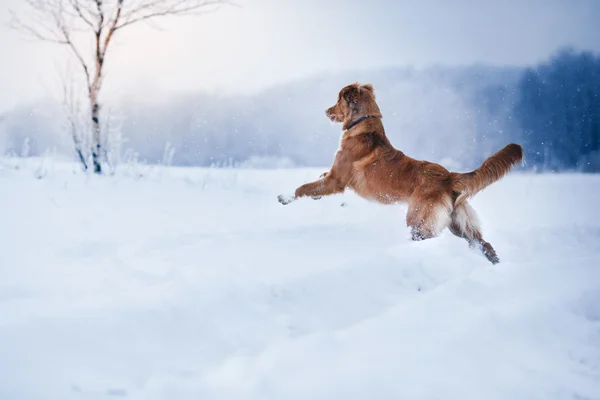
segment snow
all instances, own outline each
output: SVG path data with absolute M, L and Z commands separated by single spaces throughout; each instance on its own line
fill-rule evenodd
M 600 176 L 512 174 L 479 194 L 472 202 L 482 222 L 485 237 L 496 249 L 502 262 L 495 266 L 448 232 L 433 240 L 411 242 L 404 221 L 406 207 L 371 204 L 350 193 L 314 201 L 309 199 L 282 206 L 275 198 L 320 175 L 325 169 L 272 169 L 129 168 L 112 177 L 87 176 L 68 163 L 46 163 L 42 168 L 33 162 L 19 166 L 0 163 L 0 399 L 435 399 L 600 399 Z

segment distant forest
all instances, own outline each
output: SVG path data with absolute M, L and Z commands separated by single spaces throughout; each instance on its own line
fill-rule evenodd
M 587 52 L 578 53 L 573 50 L 563 50 L 556 54 L 547 62 L 523 71 L 515 88 L 517 95 L 508 115 L 505 111 L 506 93 L 512 89 L 508 84 L 490 88 L 481 95 L 482 103 L 486 105 L 491 115 L 502 115 L 507 126 L 514 125 L 509 131 L 514 139 L 524 146 L 528 165 L 536 167 L 543 171 L 574 170 L 592 172 L 600 172 L 600 57 Z
M 127 97 L 105 108 L 110 115 L 106 147 L 115 163 L 131 161 L 205 166 L 244 165 L 256 167 L 327 166 L 331 161 L 339 140 L 339 126 L 333 126 L 324 116 L 324 109 L 333 104 L 341 87 L 355 81 L 374 83 L 387 134 L 394 145 L 413 157 L 439 162 L 452 170 L 464 170 L 476 167 L 482 160 L 509 142 L 519 142 L 525 147 L 526 161 L 524 168 L 542 172 L 551 171 L 600 172 L 600 56 L 565 48 L 551 56 L 549 60 L 530 68 L 480 66 L 460 67 L 434 67 L 421 70 L 394 68 L 321 75 L 274 87 L 253 95 L 232 97 L 202 94 L 148 98 Z M 0 116 L 0 154 L 41 155 L 48 151 L 74 158 L 68 123 L 57 98 L 19 107 Z

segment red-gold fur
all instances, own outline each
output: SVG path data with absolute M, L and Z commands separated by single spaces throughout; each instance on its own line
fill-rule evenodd
M 494 264 L 500 261 L 491 245 L 483 240 L 475 212 L 467 201 L 473 195 L 504 176 L 515 165 L 521 162 L 523 155 L 521 146 L 514 144 L 508 145 L 490 157 L 476 170 L 466 174 L 450 172 L 439 164 L 416 160 L 395 149 L 386 136 L 372 85 L 355 83 L 342 89 L 335 105 L 326 110 L 326 114 L 332 121 L 342 123 L 343 134 L 340 149 L 330 170 L 318 180 L 298 187 L 293 198 L 278 196 L 281 203 L 286 204 L 298 198 L 307 196 L 315 198 L 342 192 L 348 187 L 364 198 L 387 204 L 402 202 L 408 203 L 407 224 L 411 229 L 413 240 L 421 240 L 434 237 L 447 227 L 456 235 L 466 239 L 471 246 L 480 248 L 484 255 Z

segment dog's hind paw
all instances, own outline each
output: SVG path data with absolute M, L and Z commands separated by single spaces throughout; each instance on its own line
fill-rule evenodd
M 296 197 L 292 196 L 278 195 L 277 199 L 281 204 L 286 205 L 294 201 Z

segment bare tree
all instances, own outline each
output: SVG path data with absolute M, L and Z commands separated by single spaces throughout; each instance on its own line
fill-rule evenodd
M 68 47 L 80 65 L 86 82 L 92 131 L 91 150 L 94 173 L 102 173 L 103 154 L 99 96 L 102 87 L 103 73 L 107 51 L 115 34 L 127 27 L 143 21 L 150 21 L 161 17 L 198 14 L 213 11 L 218 7 L 229 2 L 229 0 L 23 0 L 29 10 L 21 16 L 13 12 L 12 27 L 38 40 L 55 43 Z M 80 46 L 76 44 L 75 36 L 86 34 L 92 37 L 93 49 L 91 58 L 86 57 Z M 82 142 L 75 142 L 76 149 Z

